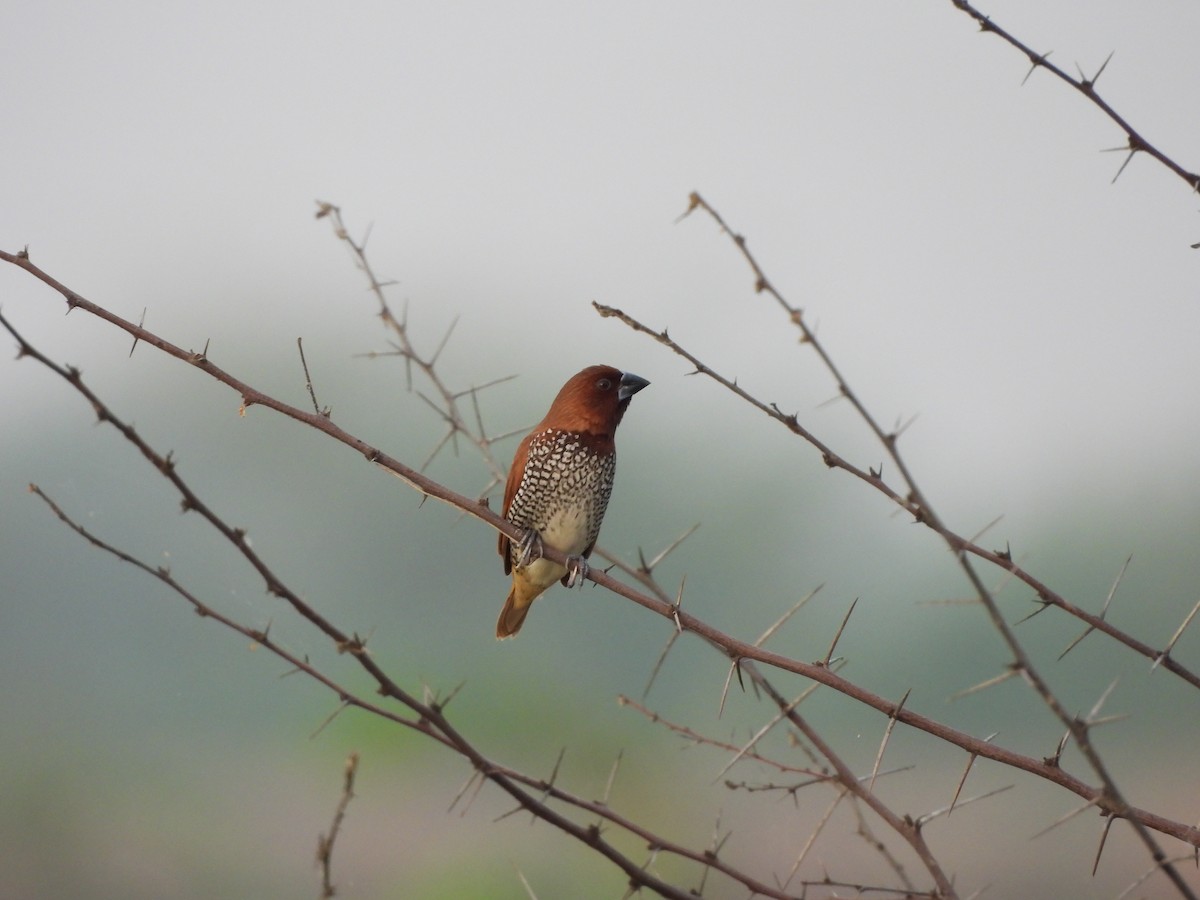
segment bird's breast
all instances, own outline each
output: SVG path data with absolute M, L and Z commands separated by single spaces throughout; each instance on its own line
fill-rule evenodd
M 564 505 L 553 509 L 538 529 L 545 543 L 556 548 L 569 555 L 579 555 L 591 541 L 593 512 L 586 503 Z
M 569 555 L 579 555 L 595 541 L 611 494 L 615 465 L 615 452 L 598 448 L 585 435 L 548 429 L 531 440 L 523 474 L 507 514 L 508 519 L 523 527 L 536 529 L 545 543 Z

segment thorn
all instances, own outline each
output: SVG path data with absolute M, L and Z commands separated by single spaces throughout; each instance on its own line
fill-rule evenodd
M 459 320 L 459 316 L 455 316 L 445 334 L 441 342 L 436 349 L 428 363 L 431 367 L 435 364 L 450 338 Z
M 920 413 L 916 413 L 909 417 L 906 421 L 900 422 L 898 421 L 897 425 L 889 436 L 891 445 L 894 445 L 897 440 L 919 419 Z
M 1105 826 L 1103 830 L 1097 851 L 1092 871 L 1092 876 L 1095 876 L 1108 834 L 1115 819 L 1112 815 L 1108 815 Z
M 447 813 L 452 812 L 460 800 L 465 794 L 476 780 L 482 777 L 482 773 L 477 770 L 473 770 L 471 774 L 453 798 L 451 803 L 447 809 Z M 465 810 L 461 814 L 465 814 Z
M 1045 834 L 1061 825 L 1099 803 L 1101 798 L 1098 796 L 1088 802 L 1066 814 L 1038 832 L 1031 836 L 1030 840 L 1035 840 Z
M 342 701 L 335 709 L 309 736 L 310 741 L 315 738 L 344 710 L 350 705 L 347 701 Z
M 435 699 L 430 705 L 431 709 L 435 712 L 440 714 L 450 703 L 465 685 L 465 680 L 462 681 L 454 688 L 450 692 L 444 700 L 439 701 Z
M 828 668 L 835 649 L 850 618 L 858 601 L 857 597 L 851 604 L 844 618 L 835 635 L 824 660 L 817 664 Z
M 824 585 L 819 585 L 803 597 L 787 611 L 761 635 L 753 644 L 755 647 L 759 647 L 795 614 L 800 608 L 808 603 L 821 589 Z
M 799 852 L 781 886 L 786 889 L 798 871 L 838 806 L 847 795 L 846 791 L 839 791 L 811 831 L 804 845 Z
M 762 726 L 753 734 L 748 742 L 742 746 L 722 768 L 713 779 L 714 784 L 718 781 L 748 753 L 750 753 L 771 728 L 783 720 L 786 714 L 782 711 L 771 718 L 766 724 Z M 793 708 L 798 700 L 789 705 L 789 709 Z
M 1101 620 L 1105 619 L 1109 607 L 1118 587 L 1124 576 L 1132 558 L 1132 553 L 1123 564 L 1107 596 L 1099 616 Z M 1089 626 L 1065 648 L 1057 659 L 1062 660 L 1068 653 L 1094 630 L 1094 626 Z
M 872 791 L 886 747 L 890 739 L 899 715 L 911 693 L 911 687 L 905 693 L 901 700 L 889 717 L 889 721 L 875 759 L 867 790 Z
M 1057 657 L 1057 661 L 1060 661 L 1084 639 L 1094 631 L 1094 626 L 1090 625 L 1074 639 L 1067 646 Z
M 948 698 L 948 702 L 952 702 L 975 693 L 979 692 L 1008 680 L 1018 674 L 1018 669 L 1014 666 L 1010 666 L 1006 672 L 953 694 Z
M 689 194 L 689 200 L 687 209 L 679 216 L 675 220 L 675 225 L 684 220 L 696 209 L 701 206 L 703 202 L 700 196 L 696 191 Z
M 1132 148 L 1114 176 L 1110 184 L 1115 184 L 1118 179 L 1138 151 Z
M 961 792 L 977 758 L 976 753 L 970 753 L 967 764 L 955 790 L 952 800 L 949 806 L 947 815 L 951 815 L 956 807 Z M 985 742 L 990 742 L 995 735 L 995 733 L 985 738 Z
M 1015 785 L 1009 784 L 998 788 L 993 789 L 982 794 L 973 796 L 963 801 L 960 805 L 964 807 L 975 802 L 991 797 L 1010 789 Z M 914 824 L 919 828 L 922 827 L 930 821 L 944 814 L 949 815 L 950 810 L 946 808 L 942 808 L 925 814 L 916 819 Z
M 734 671 L 737 666 L 737 659 L 735 658 L 732 662 L 724 685 L 719 705 L 718 714 L 718 718 L 721 718 L 731 683 Z
M 1042 613 L 1052 605 L 1044 596 L 1039 595 L 1038 597 L 1034 598 L 1033 602 L 1040 604 L 1036 609 L 1024 617 L 1018 620 L 1014 625 L 1019 625 L 1031 619 L 1037 615 Z
M 547 786 L 552 788 L 556 781 L 563 760 L 565 756 L 566 749 L 565 746 L 561 748 L 555 763 Z
M 684 589 L 686 582 L 686 573 L 681 579 L 680 587 L 677 593 L 677 597 L 672 609 L 672 617 L 676 626 L 676 635 L 681 634 L 683 629 L 679 614 L 681 608 Z
M 988 531 L 1004 519 L 1004 514 L 1002 513 L 989 522 L 968 539 L 969 543 L 975 543 Z M 1006 552 L 1011 562 L 1011 548 L 1006 546 Z
M 538 900 L 537 896 L 520 868 L 514 864 L 514 869 L 523 887 L 524 887 L 529 900 Z
M 1095 94 L 1094 85 L 1107 66 L 1115 51 L 1109 53 L 1109 55 L 1104 62 L 1091 79 L 1087 78 L 1078 63 L 1075 64 L 1076 68 L 1079 73 L 1080 79 L 1077 86 L 1085 93 L 1091 95 Z
M 1102 707 L 1117 685 L 1120 677 L 1114 679 L 1101 695 L 1089 712 L 1085 722 L 1090 725 L 1098 715 Z
M 1091 80 L 1091 84 L 1094 85 L 1109 63 L 1115 53 L 1115 50 L 1110 52 L 1110 53 Z
M 642 558 L 644 570 L 648 573 L 660 563 L 672 552 L 684 542 L 688 538 L 697 531 L 701 524 L 697 522 L 689 528 L 656 556 L 650 563 L 646 564 L 639 548 L 639 557 Z
M 671 635 L 663 649 L 654 667 L 642 693 L 642 698 L 645 699 L 648 695 L 654 683 L 671 648 L 682 632 L 682 628 L 677 628 Z
M 719 810 L 714 823 L 712 840 L 709 848 L 702 853 L 706 860 L 713 861 L 717 860 L 718 855 L 724 844 L 725 839 L 719 839 L 721 814 Z M 706 863 L 702 872 L 698 888 L 690 892 L 696 896 L 702 896 L 710 869 Z
M 1029 55 L 1031 66 L 1021 83 L 1023 87 L 1032 74 L 1038 67 L 1043 66 L 1050 55 L 1052 51 L 1048 51 L 1040 56 Z
M 1053 756 L 1044 758 L 1043 762 L 1048 765 L 1056 768 L 1060 766 L 1061 757 L 1069 740 L 1072 732 L 1068 729 L 1064 734 L 1057 745 L 1056 750 Z
M 612 788 L 623 756 L 623 750 L 619 750 L 609 775 L 601 802 L 603 805 L 607 806 L 609 801 L 610 793 Z
M 1168 654 L 1169 655 L 1175 644 L 1200 610 L 1200 602 L 1199 600 L 1176 631 L 1162 652 L 1156 657 L 1151 669 L 1152 672 Z
M 130 359 L 140 339 L 140 336 L 135 336 L 128 355 Z M 147 308 L 144 306 L 138 327 L 143 329 L 145 318 Z

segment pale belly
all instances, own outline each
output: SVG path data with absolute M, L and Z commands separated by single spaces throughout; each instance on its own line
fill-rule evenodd
M 579 509 L 572 511 L 563 511 L 553 514 L 540 533 L 544 544 L 559 550 L 570 556 L 580 555 L 587 546 L 588 537 L 585 512 Z M 566 567 L 545 558 L 530 563 L 524 570 L 530 581 L 541 587 L 547 587 L 559 580 L 566 574 Z

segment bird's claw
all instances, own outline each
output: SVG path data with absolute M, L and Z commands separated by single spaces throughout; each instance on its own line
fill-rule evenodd
M 578 585 L 582 589 L 583 584 L 590 570 L 590 566 L 582 556 L 567 556 L 567 568 L 568 578 L 566 587 L 570 588 Z
M 520 569 L 543 557 L 543 546 L 541 537 L 537 529 L 529 528 L 523 535 L 517 547 L 517 555 L 516 564 Z

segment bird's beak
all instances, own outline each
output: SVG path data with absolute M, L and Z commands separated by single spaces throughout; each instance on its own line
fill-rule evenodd
M 624 401 L 629 399 L 636 393 L 650 384 L 648 380 L 642 378 L 631 373 L 626 372 L 622 374 L 619 384 L 618 391 L 618 397 L 619 401 Z

